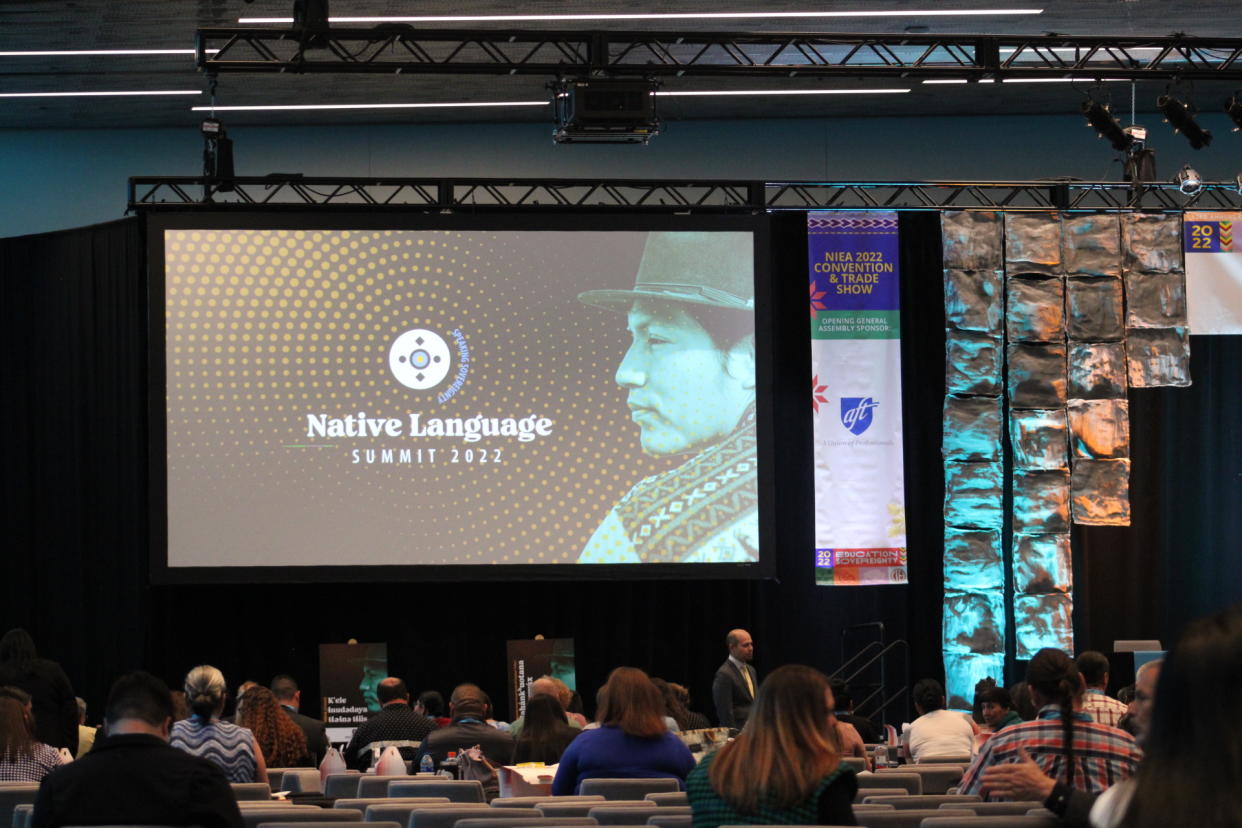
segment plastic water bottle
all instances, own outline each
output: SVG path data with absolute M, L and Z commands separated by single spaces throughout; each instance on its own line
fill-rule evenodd
M 435 769 L 435 763 L 430 754 L 424 754 L 419 763 L 419 772 L 424 773 L 434 773 Z
M 459 778 L 459 770 L 460 762 L 456 751 L 449 751 L 445 760 L 441 761 L 441 773 L 449 778 L 454 779 Z
M 888 753 L 885 745 L 877 745 L 874 752 L 874 766 L 877 768 L 884 768 L 888 766 Z

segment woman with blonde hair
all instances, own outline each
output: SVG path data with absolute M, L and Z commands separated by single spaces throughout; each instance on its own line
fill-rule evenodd
M 664 720 L 664 701 L 656 687 L 642 670 L 629 667 L 615 668 L 599 694 L 598 728 L 584 731 L 569 744 L 561 758 L 552 786 L 552 795 L 576 794 L 584 778 L 630 778 L 671 777 L 683 782 L 694 765 L 694 760 L 689 750 L 678 737 L 669 732 Z
M 270 763 L 274 767 L 314 767 L 314 762 L 309 753 L 305 733 L 280 707 L 274 694 L 267 687 L 255 686 L 247 690 L 239 699 L 236 723 L 252 732 L 266 763 Z
M 227 695 L 225 679 L 218 669 L 209 665 L 201 665 L 194 668 L 187 674 L 184 689 L 191 714 L 190 718 L 172 724 L 169 741 L 172 746 L 188 753 L 208 759 L 220 767 L 230 782 L 267 782 L 268 778 L 263 754 L 252 732 L 248 729 L 220 719 Z
M 714 754 L 703 759 L 690 775 L 685 788 L 693 811 L 693 828 L 716 828 L 723 824 L 815 824 L 856 825 L 851 804 L 859 785 L 852 768 L 842 762 L 841 751 L 832 719 L 833 700 L 827 678 L 817 670 L 799 665 L 786 665 L 772 672 L 760 685 L 750 716 L 741 734 Z

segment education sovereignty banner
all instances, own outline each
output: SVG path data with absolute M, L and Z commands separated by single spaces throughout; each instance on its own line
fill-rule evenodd
M 907 580 L 900 368 L 899 248 L 897 215 L 893 212 L 811 212 L 807 218 L 812 364 L 812 404 L 814 412 L 815 523 L 815 580 L 822 585 L 904 584 Z
M 1189 211 L 1184 216 L 1184 242 L 1189 330 L 1192 335 L 1214 334 L 1219 335 L 1242 334 L 1242 212 L 1203 212 Z

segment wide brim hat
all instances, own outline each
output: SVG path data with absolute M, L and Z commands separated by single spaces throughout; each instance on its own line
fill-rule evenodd
M 752 234 L 744 232 L 693 232 L 659 231 L 648 234 L 633 290 L 610 289 L 586 291 L 578 295 L 579 300 L 587 304 L 615 311 L 626 312 L 638 298 L 659 300 L 754 312 L 754 262 Z

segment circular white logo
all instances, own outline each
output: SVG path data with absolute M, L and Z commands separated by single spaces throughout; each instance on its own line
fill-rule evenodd
M 404 386 L 418 390 L 424 390 L 437 386 L 447 375 L 450 368 L 450 350 L 444 339 L 434 332 L 424 329 L 415 329 L 401 333 L 391 345 L 389 355 L 389 366 L 395 378 Z

